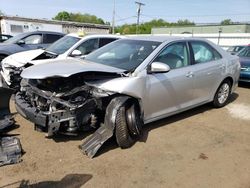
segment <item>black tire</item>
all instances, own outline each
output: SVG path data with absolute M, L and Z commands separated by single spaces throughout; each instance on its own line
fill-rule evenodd
M 118 111 L 116 117 L 116 127 L 115 131 L 116 139 L 118 146 L 122 148 L 123 149 L 131 147 L 135 142 L 135 139 L 130 135 L 126 120 L 126 115 L 125 106 L 122 106 Z
M 132 103 L 126 110 L 126 115 L 127 125 L 132 137 L 136 139 L 141 136 L 142 129 L 143 123 L 141 113 L 139 106 L 135 103 Z
M 5 55 L 0 55 L 0 64 L 1 66 L 1 61 L 6 57 L 8 56 Z
M 221 84 L 217 90 L 215 95 L 214 98 L 213 102 L 213 106 L 217 108 L 220 108 L 226 105 L 228 102 L 231 92 L 232 85 L 230 81 L 228 80 L 224 80 Z

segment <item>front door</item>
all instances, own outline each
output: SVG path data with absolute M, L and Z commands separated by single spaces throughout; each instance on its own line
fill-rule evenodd
M 189 51 L 186 42 L 177 42 L 167 46 L 162 51 L 154 60 L 154 62 L 159 62 L 166 63 L 171 68 L 169 72 L 163 73 L 148 74 L 146 84 L 147 90 L 145 104 L 144 113 L 146 122 L 149 121 L 161 118 L 163 116 L 170 115 L 175 112 L 190 106 L 191 101 L 194 99 L 193 94 L 193 78 L 192 65 L 190 65 Z

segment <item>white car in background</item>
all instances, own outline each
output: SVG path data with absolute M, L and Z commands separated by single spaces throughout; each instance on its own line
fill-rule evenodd
M 16 89 L 19 88 L 19 84 L 21 79 L 20 76 L 22 70 L 30 66 L 40 64 L 52 59 L 60 60 L 65 59 L 69 59 L 79 57 L 77 58 L 83 57 L 93 51 L 107 44 L 116 40 L 124 37 L 117 35 L 101 34 L 103 35 L 93 35 L 73 34 L 68 34 L 51 45 L 45 49 L 39 49 L 22 52 L 11 55 L 4 59 L 1 64 L 1 74 L 3 85 Z

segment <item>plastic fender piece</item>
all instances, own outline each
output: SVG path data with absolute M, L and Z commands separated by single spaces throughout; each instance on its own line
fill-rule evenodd
M 116 116 L 117 112 L 122 105 L 130 98 L 126 96 L 120 96 L 122 97 L 117 97 L 112 100 L 111 101 L 106 110 L 104 124 L 100 126 L 101 127 L 97 129 L 91 137 L 86 140 L 83 144 L 79 146 L 83 153 L 87 155 L 88 157 L 93 158 L 99 149 L 103 144 L 106 141 L 113 136 L 114 131 L 115 127 Z
M 0 138 L 0 166 L 11 164 L 13 164 L 21 162 L 22 150 L 21 144 L 19 139 L 15 137 L 2 137 L 4 138 Z

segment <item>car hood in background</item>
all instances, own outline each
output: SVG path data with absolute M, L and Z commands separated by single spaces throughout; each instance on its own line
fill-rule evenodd
M 244 57 L 240 57 L 240 63 L 242 67 L 250 67 L 250 58 Z
M 28 63 L 29 62 L 33 59 L 42 54 L 45 51 L 42 49 L 34 49 L 36 50 L 32 50 L 21 52 L 8 56 L 4 62 L 6 64 L 16 67 L 21 67 Z
M 32 66 L 26 69 L 22 72 L 21 77 L 28 79 L 43 79 L 51 77 L 68 77 L 75 74 L 79 73 L 88 72 L 100 72 L 113 73 L 117 73 L 117 74 L 125 72 L 125 70 L 109 66 L 96 63 L 77 59 L 70 59 L 66 60 L 48 61 L 45 63 Z

